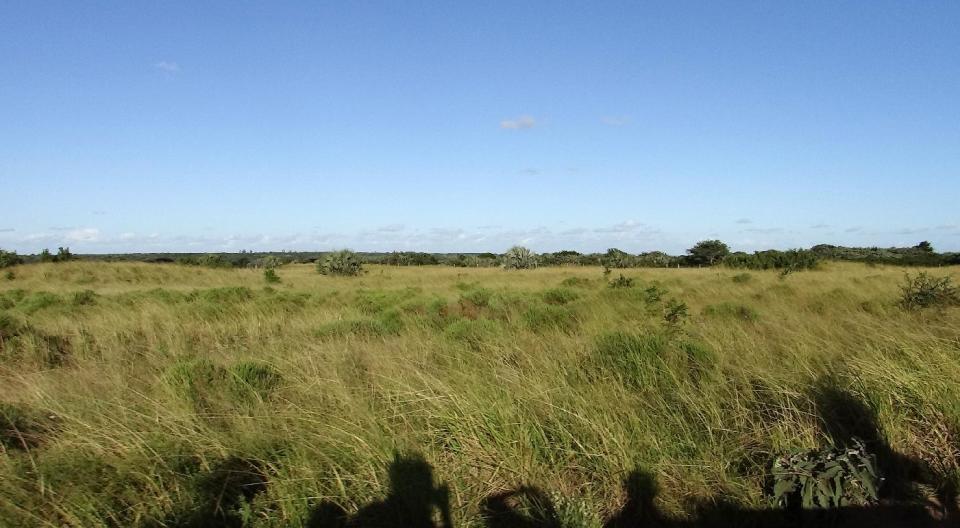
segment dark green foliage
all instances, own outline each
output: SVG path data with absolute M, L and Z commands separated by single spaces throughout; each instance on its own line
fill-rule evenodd
M 952 253 L 939 254 L 933 251 L 933 247 L 927 243 L 922 242 L 916 246 L 903 248 L 893 247 L 889 248 L 869 247 L 870 248 L 836 246 L 825 244 L 816 245 L 809 250 L 822 258 L 827 259 L 864 262 L 870 264 L 883 264 L 933 266 L 960 264 L 960 254 Z
M 359 290 L 357 291 L 355 304 L 360 311 L 368 315 L 376 315 L 415 299 L 420 294 L 421 290 L 417 288 L 408 287 L 408 288 L 384 291 L 380 290 Z
M 728 318 L 752 322 L 759 319 L 759 313 L 753 308 L 746 305 L 725 302 L 719 304 L 709 305 L 704 308 L 703 314 L 708 316 Z
M 78 306 L 87 306 L 96 304 L 99 295 L 91 290 L 86 290 L 74 293 L 71 299 L 71 304 Z
M 611 268 L 627 268 L 636 267 L 637 263 L 636 258 L 632 255 L 616 248 L 609 248 L 601 260 L 604 266 Z
M 75 258 L 70 251 L 69 247 L 65 248 L 63 247 L 59 247 L 58 252 L 55 258 L 54 262 L 64 262 L 72 260 Z
M 47 413 L 41 413 L 23 406 L 0 402 L 0 443 L 5 449 L 16 450 L 28 450 L 41 446 L 55 431 L 55 417 Z
M 878 501 L 878 490 L 883 480 L 878 471 L 875 456 L 867 452 L 863 442 L 853 438 L 853 446 L 848 448 L 826 448 L 818 450 L 801 451 L 776 458 L 772 468 L 774 483 L 774 499 L 782 508 L 798 504 L 803 508 L 835 508 L 843 506 L 864 506 L 874 504 Z
M 257 495 L 265 491 L 269 481 L 261 463 L 255 460 L 237 457 L 229 457 L 213 465 L 210 471 L 201 473 L 191 472 L 185 487 L 187 492 L 183 503 L 178 505 L 174 514 L 163 525 L 184 528 L 239 528 L 250 525 L 250 505 Z
M 279 276 L 273 268 L 268 268 L 264 270 L 264 280 L 269 284 L 274 284 L 282 282 Z
M 554 288 L 543 291 L 542 295 L 544 302 L 551 304 L 562 305 L 573 301 L 579 298 L 579 294 L 577 292 L 564 288 Z
M 731 280 L 735 283 L 741 284 L 749 282 L 753 279 L 752 275 L 748 273 L 740 273 L 733 276 Z
M 8 281 L 12 281 L 16 279 L 16 275 L 14 271 L 12 270 L 7 270 L 4 274 L 4 278 Z
M 223 258 L 223 256 L 218 254 L 207 254 L 197 258 L 197 264 L 204 267 L 215 268 L 226 268 L 232 266 L 230 262 Z
M 436 265 L 440 263 L 439 259 L 432 254 L 419 252 L 398 252 L 394 251 L 381 260 L 383 264 L 399 266 L 411 266 Z
M 706 240 L 698 242 L 694 247 L 687 250 L 690 262 L 695 265 L 713 265 L 723 260 L 730 252 L 728 246 L 719 240 Z
M 362 261 L 356 253 L 346 249 L 329 253 L 320 258 L 317 263 L 317 269 L 319 273 L 323 275 L 346 276 L 358 276 L 363 270 Z
M 527 328 L 535 332 L 540 332 L 552 330 L 571 331 L 575 328 L 577 321 L 575 313 L 566 307 L 543 304 L 538 304 L 530 305 L 522 314 L 522 321 Z
M 38 260 L 42 263 L 55 262 L 56 260 L 55 256 L 45 247 L 38 256 Z
M 773 250 L 761 251 L 750 254 L 739 252 L 732 254 L 723 259 L 723 265 L 733 268 L 742 268 L 758 270 L 767 270 L 771 269 L 784 270 L 789 272 L 814 269 L 818 267 L 820 258 L 815 252 L 808 250 L 795 249 L 785 251 Z
M 906 273 L 904 284 L 901 285 L 901 294 L 900 305 L 904 308 L 910 310 L 917 310 L 932 307 L 943 307 L 960 305 L 960 291 L 953 285 L 950 277 L 933 277 L 924 272 L 920 272 L 913 277 Z
M 609 288 L 629 288 L 633 286 L 634 279 L 623 276 L 625 275 L 620 274 L 618 278 L 613 280 L 609 282 Z
M 643 290 L 643 297 L 644 301 L 648 304 L 653 304 L 661 301 L 661 300 L 668 292 L 657 284 L 653 284 Z
M 0 248 L 0 268 L 10 267 L 21 264 L 24 260 L 14 251 L 6 251 Z M 8 277 L 8 280 L 12 280 L 12 279 Z

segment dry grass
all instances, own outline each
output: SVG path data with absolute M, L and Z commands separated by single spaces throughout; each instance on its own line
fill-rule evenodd
M 423 453 L 438 479 L 451 486 L 451 507 L 458 526 L 480 526 L 479 505 L 486 496 L 527 483 L 579 497 L 605 516 L 623 505 L 622 478 L 637 467 L 653 473 L 660 483 L 659 507 L 681 516 L 694 504 L 721 499 L 752 507 L 767 506 L 766 477 L 774 453 L 831 442 L 831 419 L 843 401 L 824 399 L 824 386 L 874 413 L 879 434 L 892 451 L 924 463 L 930 478 L 918 495 L 958 479 L 960 409 L 960 309 L 909 313 L 896 307 L 903 268 L 837 264 L 780 279 L 775 272 L 752 272 L 750 280 L 732 280 L 740 272 L 712 269 L 626 270 L 634 288 L 608 289 L 598 268 L 554 268 L 512 272 L 490 269 L 372 267 L 362 278 L 320 277 L 310 265 L 279 268 L 282 282 L 267 290 L 260 270 L 217 270 L 173 265 L 76 263 L 18 266 L 15 281 L 0 281 L 6 316 L 19 330 L 4 336 L 0 356 L 0 402 L 34 426 L 35 443 L 4 442 L 0 462 L 0 525 L 88 526 L 176 524 L 177 515 L 204 508 L 203 481 L 227 460 L 246 460 L 262 472 L 266 487 L 235 507 L 247 525 L 300 526 L 317 500 L 331 500 L 353 511 L 384 493 L 385 465 L 396 451 Z M 662 305 L 671 298 L 686 302 L 691 317 L 677 330 L 663 323 Z M 632 337 L 643 351 L 635 352 L 601 348 L 598 337 L 615 332 Z M 590 281 L 562 287 L 577 294 L 550 292 L 572 276 Z M 658 302 L 644 291 L 655 283 L 666 292 Z

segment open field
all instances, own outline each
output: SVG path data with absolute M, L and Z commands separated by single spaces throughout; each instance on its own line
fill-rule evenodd
M 418 485 L 429 487 L 429 468 L 438 487 L 424 492 L 425 502 L 448 509 L 454 526 L 505 526 L 506 493 L 524 486 L 562 495 L 614 524 L 636 505 L 635 487 L 645 488 L 659 515 L 679 523 L 716 508 L 772 509 L 769 492 L 770 462 L 779 453 L 863 438 L 878 455 L 887 478 L 882 496 L 950 511 L 960 473 L 960 308 L 907 312 L 896 305 L 905 268 L 836 263 L 783 277 L 774 272 L 746 272 L 721 269 L 624 269 L 633 286 L 610 289 L 599 267 L 576 267 L 513 271 L 485 268 L 372 266 L 359 278 L 321 277 L 311 265 L 291 265 L 277 269 L 282 282 L 267 286 L 261 270 L 197 268 L 167 264 L 69 262 L 16 266 L 13 280 L 0 280 L 0 398 L 5 416 L 0 457 L 0 526 L 322 526 L 343 511 L 373 518 Z M 681 301 L 689 316 L 664 317 Z M 931 271 L 959 279 L 957 267 Z

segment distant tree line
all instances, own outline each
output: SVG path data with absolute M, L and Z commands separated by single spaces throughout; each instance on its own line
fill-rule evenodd
M 536 254 L 526 248 L 515 247 L 502 254 L 490 253 L 433 253 L 408 251 L 384 253 L 359 252 L 355 255 L 364 263 L 397 266 L 420 266 L 443 265 L 458 267 L 495 267 L 522 268 L 544 266 L 602 266 L 613 269 L 634 268 L 701 267 L 721 265 L 729 267 L 760 270 L 773 269 L 794 271 L 814 268 L 823 260 L 850 261 L 880 264 L 923 266 L 960 265 L 960 253 L 937 253 L 928 240 L 906 248 L 850 247 L 821 244 L 808 249 L 770 250 L 752 252 L 731 252 L 728 246 L 720 240 L 705 240 L 697 243 L 683 255 L 672 255 L 659 251 L 632 254 L 615 247 L 601 253 L 585 253 L 569 250 Z M 216 268 L 273 268 L 292 263 L 316 263 L 333 252 L 256 252 L 244 250 L 236 253 L 159 253 L 83 255 L 83 260 L 106 261 L 131 261 L 169 263 Z M 79 258 L 67 248 L 59 248 L 56 254 L 45 249 L 36 255 L 19 255 L 13 251 L 0 250 L 0 268 L 35 262 L 63 262 Z

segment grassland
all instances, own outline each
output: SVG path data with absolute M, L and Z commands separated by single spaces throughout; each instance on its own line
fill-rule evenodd
M 599 268 L 549 268 L 511 272 L 494 269 L 370 267 L 362 278 L 323 277 L 307 264 L 279 268 L 281 282 L 267 287 L 261 271 L 187 267 L 167 264 L 69 262 L 15 267 L 13 280 L 0 280 L 0 400 L 4 416 L 0 462 L 0 526 L 319 526 L 323 507 L 359 512 L 388 493 L 390 464 L 399 455 L 429 465 L 456 526 L 487 526 L 490 498 L 525 485 L 570 498 L 603 518 L 614 519 L 628 501 L 623 482 L 640 474 L 657 483 L 656 508 L 666 517 L 689 520 L 707 506 L 769 509 L 769 465 L 776 453 L 837 443 L 854 433 L 874 444 L 886 468 L 886 498 L 940 504 L 960 479 L 960 308 L 907 312 L 896 305 L 904 268 L 831 263 L 816 271 L 791 274 L 705 269 L 625 270 L 634 286 L 610 289 Z M 670 324 L 663 315 L 672 301 L 686 303 L 688 316 Z M 936 274 L 960 277 L 957 269 L 943 268 Z

